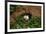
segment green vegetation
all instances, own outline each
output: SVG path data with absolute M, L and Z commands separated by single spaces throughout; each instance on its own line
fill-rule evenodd
M 23 19 L 23 16 L 19 16 L 16 18 L 16 22 L 15 23 L 10 25 L 11 30 L 12 28 L 15 29 L 27 28 L 40 28 L 41 26 L 41 18 L 39 17 L 31 17 L 30 20 L 26 21 Z

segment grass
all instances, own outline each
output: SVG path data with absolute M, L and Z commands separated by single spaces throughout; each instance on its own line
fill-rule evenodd
M 23 19 L 23 16 L 19 16 L 16 18 L 16 22 L 12 24 L 10 24 L 10 28 L 13 29 L 18 29 L 29 28 L 40 28 L 41 26 L 41 18 L 36 16 L 35 17 L 31 17 L 30 20 L 26 21 Z

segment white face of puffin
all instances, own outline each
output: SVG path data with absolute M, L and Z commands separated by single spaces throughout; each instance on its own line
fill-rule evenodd
M 24 18 L 26 21 L 29 20 L 29 16 L 27 15 L 25 15 Z

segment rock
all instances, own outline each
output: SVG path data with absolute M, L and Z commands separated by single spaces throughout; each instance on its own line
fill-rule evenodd
M 28 15 L 24 15 L 24 18 L 26 21 L 29 20 L 29 16 Z

